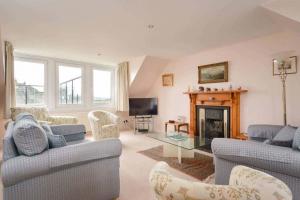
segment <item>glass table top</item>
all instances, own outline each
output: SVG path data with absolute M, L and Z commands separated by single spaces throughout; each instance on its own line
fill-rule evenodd
M 192 150 L 196 148 L 197 146 L 197 140 L 199 140 L 200 139 L 196 136 L 191 136 L 185 133 L 181 132 L 169 132 L 167 133 L 148 133 L 147 136 L 158 140 L 163 142 L 171 144 L 176 146 L 181 147 L 188 150 Z

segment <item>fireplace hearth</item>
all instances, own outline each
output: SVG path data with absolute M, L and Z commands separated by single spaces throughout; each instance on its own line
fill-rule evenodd
M 199 136 L 199 141 L 197 141 L 197 146 L 201 149 L 206 149 L 210 150 L 211 148 L 211 143 L 214 138 L 226 138 L 230 137 L 230 107 L 222 106 L 207 106 L 203 105 L 201 106 L 196 106 L 196 130 L 197 134 L 195 134 Z

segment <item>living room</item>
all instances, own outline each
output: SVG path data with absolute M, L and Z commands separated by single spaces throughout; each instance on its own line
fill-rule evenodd
M 4 200 L 67 199 L 98 199 L 105 200 L 116 199 L 123 200 L 132 199 L 157 200 L 174 199 L 300 199 L 300 116 L 300 75 L 299 71 L 300 39 L 300 3 L 296 0 L 261 0 L 245 1 L 231 0 L 151 1 L 147 0 L 105 1 L 38 1 L 30 0 L 25 2 L 4 0 L 0 4 L 0 78 L 0 96 L 1 176 L 1 195 Z

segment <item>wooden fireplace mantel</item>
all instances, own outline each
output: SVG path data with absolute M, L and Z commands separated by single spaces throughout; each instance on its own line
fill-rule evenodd
M 240 97 L 241 93 L 244 93 L 248 91 L 246 90 L 224 90 L 224 91 L 194 92 L 187 92 L 183 93 L 189 95 L 190 101 L 190 128 L 189 133 L 193 135 L 198 135 L 196 125 L 197 114 L 196 107 L 197 105 L 218 106 L 223 106 L 230 107 L 230 136 L 231 138 L 244 139 L 244 137 L 240 132 Z

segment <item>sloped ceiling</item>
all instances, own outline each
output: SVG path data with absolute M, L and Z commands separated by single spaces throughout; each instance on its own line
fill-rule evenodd
M 0 0 L 0 17 L 4 39 L 12 41 L 16 50 L 23 53 L 85 61 L 94 63 L 115 64 L 135 56 L 148 55 L 171 59 L 193 53 L 210 48 L 229 44 L 279 31 L 280 27 L 275 26 L 272 19 L 261 6 L 269 0 L 148 0 L 91 0 L 85 1 L 63 0 Z M 155 25 L 152 29 L 147 28 L 149 24 Z M 98 52 L 102 56 L 97 56 Z
M 130 85 L 129 92 L 129 96 L 132 97 L 145 97 L 151 88 L 154 82 L 159 78 L 161 78 L 161 73 L 166 66 L 169 61 L 165 59 L 163 59 L 156 57 L 146 56 L 136 75 L 134 80 L 133 81 Z
M 299 12 L 300 6 L 300 1 L 298 0 L 272 0 L 274 1 L 270 1 L 262 5 L 263 7 L 272 11 L 276 13 L 291 19 L 296 21 L 299 22 L 300 22 L 300 10 Z

